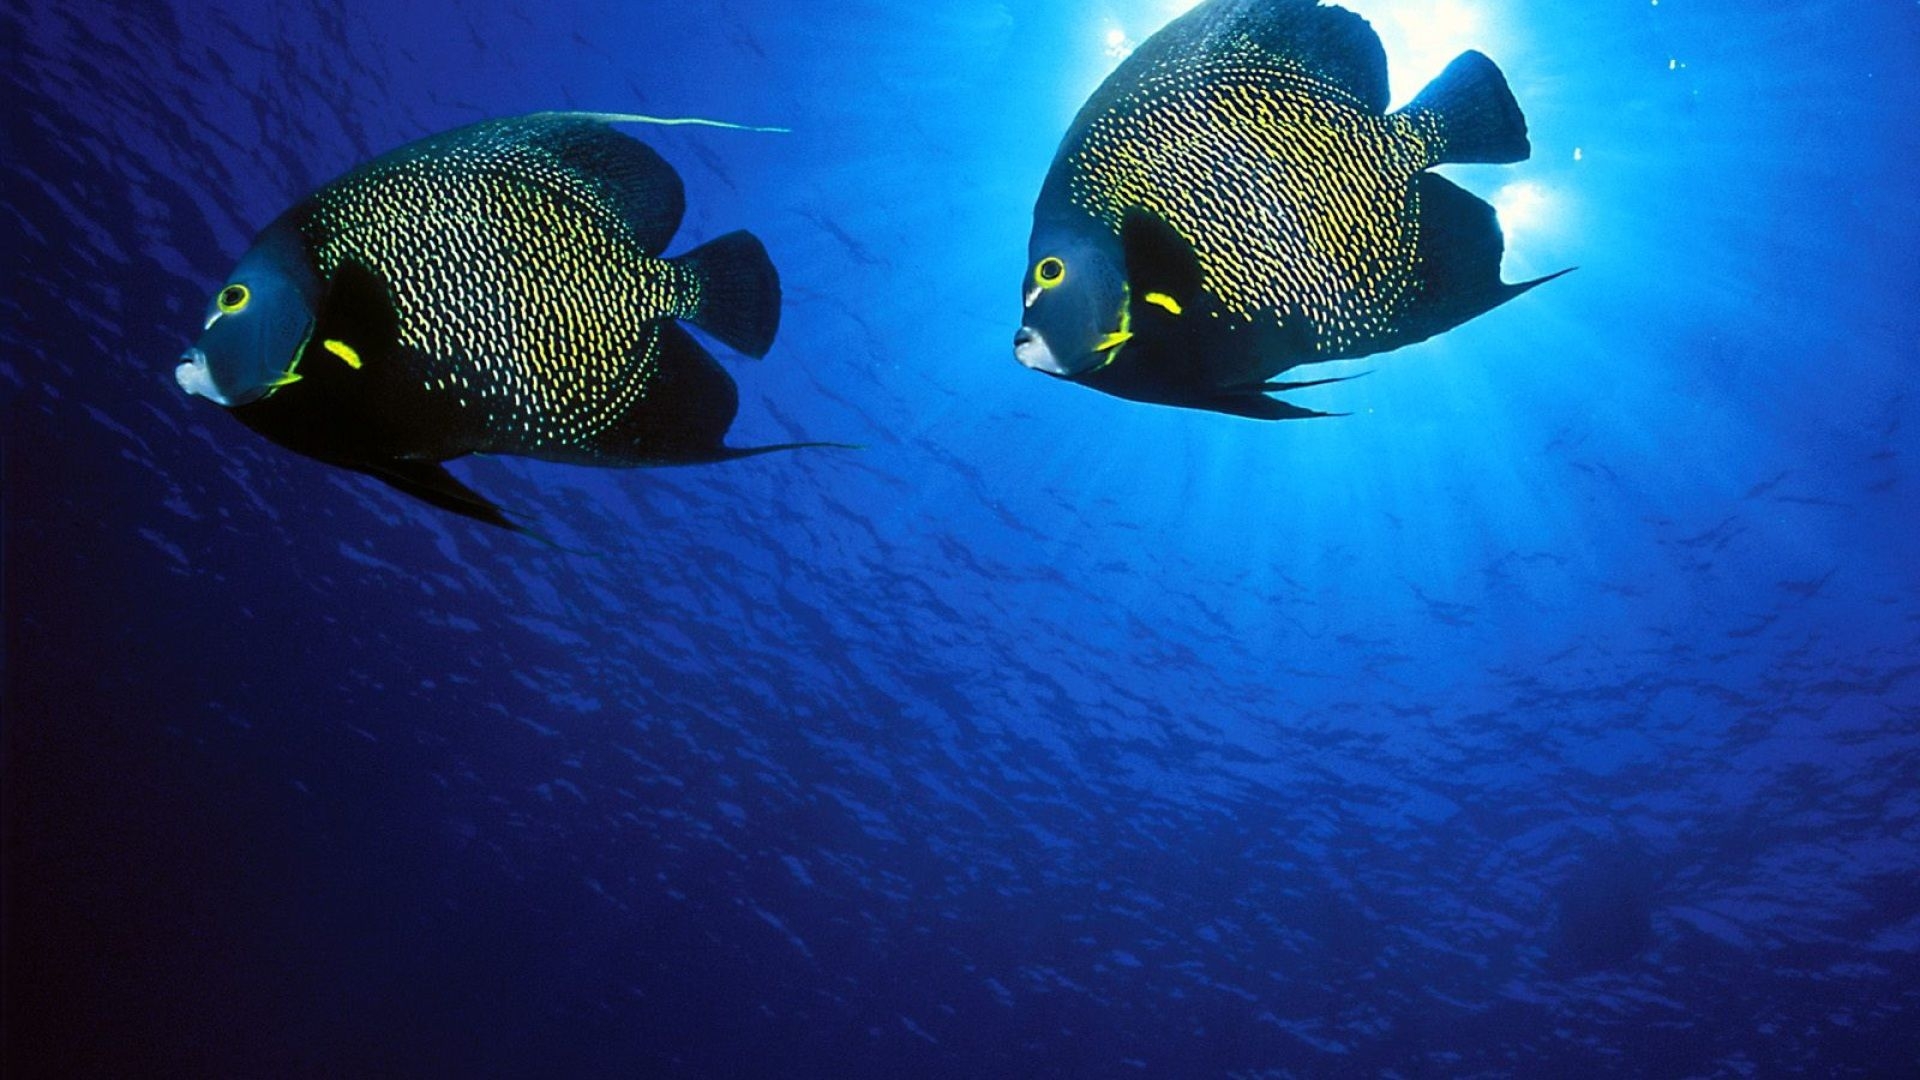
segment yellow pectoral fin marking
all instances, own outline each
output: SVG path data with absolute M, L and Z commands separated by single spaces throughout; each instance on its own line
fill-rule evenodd
M 274 390 L 301 381 L 302 377 L 293 370 L 288 370 L 271 383 L 267 384 L 267 390 Z
M 1144 302 L 1161 308 L 1178 317 L 1183 313 L 1183 308 L 1176 300 L 1167 294 L 1156 292 L 1149 292 L 1142 297 Z
M 328 339 L 322 342 L 324 348 L 347 364 L 351 369 L 358 370 L 362 369 L 363 363 L 357 351 L 345 343 L 335 339 Z
M 1112 363 L 1118 354 L 1117 350 L 1135 337 L 1131 329 L 1131 316 L 1127 299 L 1131 293 L 1131 286 L 1123 286 L 1122 301 L 1119 311 L 1119 329 L 1102 337 L 1093 347 L 1095 352 L 1101 355 L 1101 362 L 1092 370 L 1097 371 L 1103 369 Z

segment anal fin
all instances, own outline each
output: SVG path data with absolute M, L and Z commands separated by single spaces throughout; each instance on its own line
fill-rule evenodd
M 1418 277 L 1412 302 L 1400 322 L 1399 345 L 1424 340 L 1480 315 L 1553 278 L 1558 274 L 1515 285 L 1505 284 L 1499 276 L 1505 241 L 1493 206 L 1434 173 L 1421 173 L 1414 178 L 1414 194 L 1419 206 Z
M 374 465 L 356 466 L 357 470 L 382 480 L 397 490 L 435 506 L 486 524 L 521 533 L 530 532 L 506 516 L 506 512 L 453 477 L 441 463 L 425 461 L 393 461 Z
M 632 405 L 619 417 L 592 437 L 585 460 L 602 465 L 644 466 L 715 460 L 738 409 L 738 390 L 732 378 L 708 350 L 677 322 L 668 318 L 655 325 L 640 349 L 650 354 L 650 363 L 630 365 L 629 378 L 645 377 L 649 380 Z
M 1255 392 L 1251 393 L 1224 395 L 1192 402 L 1189 407 L 1240 417 L 1267 421 L 1334 417 L 1345 414 L 1329 413 L 1297 406 L 1289 402 Z
M 679 324 L 670 320 L 659 325 L 656 381 L 640 404 L 596 441 L 605 463 L 663 466 L 717 463 L 778 452 L 812 448 L 861 449 L 856 445 L 826 442 L 798 442 L 749 447 L 730 447 L 723 442 L 737 411 L 738 393 L 733 379 L 706 348 Z

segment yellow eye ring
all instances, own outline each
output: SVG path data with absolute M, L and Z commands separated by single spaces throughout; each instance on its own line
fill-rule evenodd
M 250 292 L 245 285 L 233 284 L 224 288 L 216 298 L 217 308 L 224 314 L 233 314 L 245 309 L 250 299 Z
M 1050 256 L 1041 260 L 1036 266 L 1034 272 L 1034 280 L 1041 288 L 1050 289 L 1063 283 L 1066 276 L 1066 266 L 1060 258 Z

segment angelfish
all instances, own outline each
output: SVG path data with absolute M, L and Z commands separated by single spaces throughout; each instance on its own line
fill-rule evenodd
M 1442 163 L 1513 163 L 1531 154 L 1525 120 L 1497 66 L 1478 51 L 1463 53 L 1406 107 L 1389 115 L 1386 62 L 1378 37 L 1361 16 L 1310 0 L 1207 0 L 1148 39 L 1095 91 L 1066 132 L 1038 197 L 1022 292 L 1025 316 L 1014 342 L 1016 359 L 1030 368 L 1124 398 L 1264 419 L 1325 415 L 1266 395 L 1341 380 L 1273 381 L 1298 365 L 1364 356 L 1421 341 L 1488 311 L 1550 278 L 1510 285 L 1499 279 L 1504 239 L 1489 205 L 1427 169 Z
M 680 323 L 691 323 L 744 355 L 759 358 L 772 346 L 781 314 L 779 278 L 761 242 L 746 231 L 732 232 L 672 259 L 662 256 L 685 212 L 682 180 L 653 149 L 609 127 L 610 122 L 692 123 L 610 114 L 548 113 L 478 123 L 401 147 L 333 180 L 268 224 L 211 300 L 201 336 L 175 370 L 181 388 L 220 404 L 251 429 L 301 454 L 374 476 L 429 503 L 493 525 L 521 528 L 496 506 L 449 475 L 442 462 L 482 451 L 606 467 L 713 462 L 810 444 L 734 448 L 722 442 L 738 408 L 735 382 Z

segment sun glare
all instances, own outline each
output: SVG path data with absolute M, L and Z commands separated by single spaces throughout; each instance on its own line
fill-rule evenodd
M 1476 48 L 1498 58 L 1500 46 L 1480 6 L 1467 0 L 1348 0 L 1342 5 L 1367 18 L 1379 35 L 1387 55 L 1392 98 L 1396 106 L 1410 100 L 1464 50 Z
M 1540 184 L 1530 181 L 1516 181 L 1505 185 L 1496 191 L 1490 199 L 1496 210 L 1502 230 L 1511 247 L 1516 238 L 1550 232 L 1557 216 L 1558 206 L 1554 194 Z

